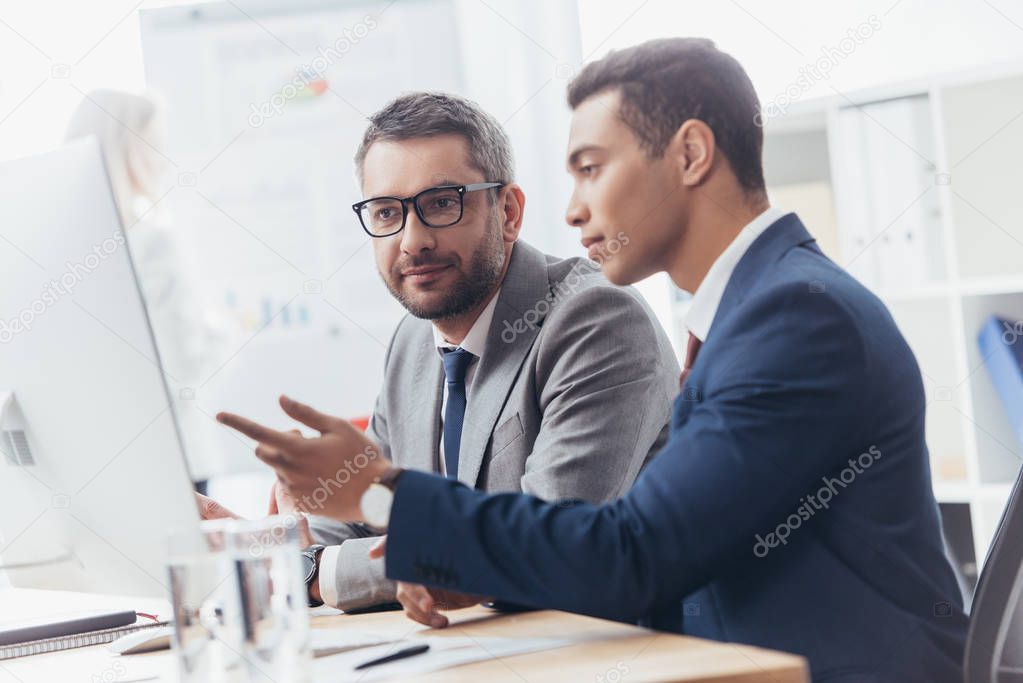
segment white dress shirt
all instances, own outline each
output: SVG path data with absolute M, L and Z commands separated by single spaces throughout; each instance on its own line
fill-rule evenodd
M 704 279 L 695 292 L 685 321 L 687 329 L 702 342 L 705 342 L 726 287 L 736 266 L 756 239 L 787 212 L 774 207 L 770 207 L 746 225 L 727 248 L 719 256 L 712 265 Z
M 434 340 L 439 356 L 443 355 L 445 349 L 461 348 L 476 356 L 467 369 L 465 379 L 467 402 L 471 391 L 471 385 L 475 376 L 475 372 L 484 352 L 489 331 L 500 292 L 499 288 L 473 324 L 460 345 L 456 345 L 446 341 L 435 325 L 433 329 Z M 447 383 L 445 380 L 440 415 L 440 438 L 438 471 L 446 476 L 446 470 L 443 434 L 443 419 L 445 414 L 448 397 Z
M 443 354 L 444 349 L 462 348 L 476 356 L 466 371 L 466 398 L 468 399 L 476 369 L 485 349 L 487 338 L 500 292 L 500 288 L 475 321 L 460 345 L 451 344 L 445 340 L 435 325 L 433 329 L 434 341 L 439 355 Z M 322 600 L 328 605 L 336 605 L 338 601 L 336 584 L 340 546 L 329 546 L 321 553 L 318 580 Z M 443 419 L 448 396 L 445 380 L 440 415 L 440 438 L 438 471 L 446 476 L 443 439 Z

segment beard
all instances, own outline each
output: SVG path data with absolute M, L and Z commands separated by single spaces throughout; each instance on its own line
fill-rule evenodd
M 501 277 L 505 255 L 499 222 L 496 218 L 487 228 L 484 239 L 471 255 L 467 264 L 453 263 L 459 274 L 458 278 L 443 294 L 440 301 L 433 304 L 419 299 L 426 299 L 403 290 L 401 270 L 405 268 L 442 264 L 446 262 L 432 256 L 399 260 L 387 275 L 380 274 L 390 292 L 408 312 L 419 319 L 442 320 L 453 318 L 468 312 L 478 305 L 491 293 Z

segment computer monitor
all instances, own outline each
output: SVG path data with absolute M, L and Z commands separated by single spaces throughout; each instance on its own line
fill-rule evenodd
M 91 137 L 46 154 L 0 164 L 0 564 L 14 586 L 139 595 L 167 596 L 166 541 L 169 531 L 198 529 L 198 514 L 170 397 L 98 143 Z

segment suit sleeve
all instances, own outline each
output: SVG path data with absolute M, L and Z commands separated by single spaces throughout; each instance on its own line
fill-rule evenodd
M 319 584 L 321 595 L 325 603 L 343 610 L 349 610 L 395 600 L 395 583 L 386 579 L 383 560 L 369 560 L 368 551 L 379 539 L 377 531 L 365 525 L 339 522 L 321 517 L 311 517 L 310 528 L 315 540 L 327 546 L 320 558 Z M 367 435 L 380 446 L 385 457 L 391 459 L 388 407 L 388 383 L 384 381 L 367 429 Z M 385 374 L 394 343 L 401 329 L 400 324 L 392 337 L 385 356 Z
M 521 490 L 549 501 L 575 498 L 599 503 L 617 498 L 632 485 L 645 460 L 662 445 L 666 435 L 674 384 L 679 371 L 673 355 L 661 346 L 652 319 L 640 302 L 625 289 L 606 286 L 589 288 L 556 305 L 545 322 L 535 371 L 542 422 L 521 481 Z
M 610 504 L 561 507 L 524 495 L 486 495 L 424 473 L 406 472 L 399 480 L 391 516 L 386 563 L 388 576 L 536 607 L 559 609 L 620 620 L 636 619 L 699 588 L 733 562 L 749 556 L 756 532 L 785 517 L 816 480 L 845 461 L 853 436 L 867 427 L 856 416 L 863 415 L 870 370 L 860 333 L 840 301 L 830 294 L 810 294 L 805 286 L 792 285 L 761 295 L 728 327 L 713 330 L 713 358 L 690 377 L 701 378 L 698 401 L 676 425 L 664 449 L 649 463 L 627 495 Z

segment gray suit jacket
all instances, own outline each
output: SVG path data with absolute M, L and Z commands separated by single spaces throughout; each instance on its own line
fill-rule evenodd
M 513 247 L 510 264 L 499 295 L 484 352 L 469 388 L 457 477 L 465 484 L 492 492 L 526 492 L 548 500 L 579 499 L 598 503 L 618 497 L 630 487 L 644 463 L 661 447 L 667 435 L 671 404 L 678 387 L 679 365 L 663 330 L 636 290 L 610 285 L 593 262 L 578 258 L 560 259 L 546 255 L 520 240 Z M 406 316 L 395 330 L 386 356 L 384 381 L 368 432 L 398 466 L 438 472 L 443 370 L 429 321 Z M 313 534 L 321 543 L 338 545 L 336 573 L 337 607 L 348 610 L 394 600 L 395 585 L 385 578 L 383 560 L 369 560 L 366 553 L 376 541 L 370 529 L 314 517 L 312 523 Z

